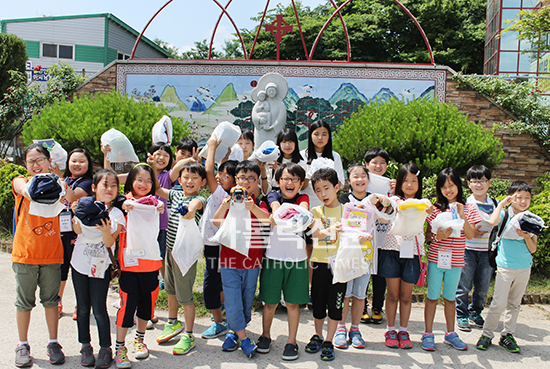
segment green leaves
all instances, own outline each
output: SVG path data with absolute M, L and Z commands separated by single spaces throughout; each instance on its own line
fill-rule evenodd
M 351 115 L 337 132 L 333 141 L 334 150 L 339 152 L 345 162 L 349 164 L 362 161 L 364 153 L 371 147 L 384 147 L 396 163 L 415 162 L 421 169 L 424 176 L 435 174 L 447 167 L 453 167 L 463 175 L 471 165 L 482 164 L 490 168 L 500 165 L 504 155 L 499 139 L 494 137 L 493 130 L 483 129 L 480 125 L 467 121 L 467 116 L 463 115 L 454 105 L 423 100 L 413 100 L 406 104 L 400 100 L 393 100 L 385 104 L 371 103 L 362 107 L 357 113 Z
M 14 206 L 14 197 L 12 191 L 12 182 L 13 178 L 23 175 L 28 177 L 28 173 L 25 167 L 20 166 L 13 164 L 7 164 L 2 160 L 0 160 L 0 227 L 8 230 L 11 232 L 12 219 Z
M 73 102 L 63 100 L 58 104 L 50 105 L 42 110 L 40 115 L 33 117 L 32 121 L 24 127 L 22 136 L 26 144 L 31 143 L 33 139 L 55 138 L 68 151 L 78 147 L 87 148 L 96 162 L 102 162 L 103 155 L 100 146 L 100 139 L 102 134 L 111 128 L 115 128 L 125 134 L 132 143 L 136 152 L 141 159 L 145 160 L 147 151 L 151 145 L 151 131 L 154 124 L 164 115 L 168 115 L 165 107 L 151 102 L 136 100 L 124 95 L 114 92 L 106 94 L 86 95 L 79 97 L 74 97 Z M 188 136 L 190 132 L 186 123 L 184 124 L 181 118 L 171 117 L 173 128 L 173 140 L 176 144 L 179 140 Z

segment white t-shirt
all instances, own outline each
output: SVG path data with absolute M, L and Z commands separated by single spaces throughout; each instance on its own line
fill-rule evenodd
M 217 188 L 211 195 L 208 199 L 204 212 L 200 220 L 199 225 L 204 244 L 206 245 L 215 246 L 219 245 L 219 243 L 209 241 L 209 238 L 213 237 L 216 233 L 220 227 L 215 226 L 213 222 L 214 215 L 219 208 L 222 202 L 226 198 L 230 195 L 218 184 Z
M 332 150 L 332 154 L 334 159 L 335 169 L 337 173 L 339 181 L 342 187 L 345 183 L 345 178 L 344 174 L 343 167 L 340 155 L 336 152 Z M 313 207 L 324 205 L 318 198 L 313 189 L 311 180 L 307 187 L 301 192 L 307 194 L 310 199 L 310 209 L 315 208 Z M 303 149 L 300 153 L 307 164 L 307 149 Z M 316 152 L 317 158 L 321 157 L 321 153 Z M 309 168 L 309 165 L 306 167 Z
M 466 239 L 466 244 L 465 248 L 469 250 L 480 251 L 488 251 L 488 243 L 492 228 L 493 228 L 488 222 L 490 215 L 485 212 L 478 207 L 478 211 L 480 215 L 482 220 L 475 226 L 477 227 L 481 224 L 481 231 L 486 231 L 485 234 L 478 238 Z M 495 210 L 499 202 L 496 203 L 495 204 L 488 194 L 484 203 L 479 202 L 475 199 L 474 195 L 470 195 L 472 196 L 468 197 L 466 203 L 475 205 L 482 204 L 493 205 Z
M 92 277 L 103 277 L 103 273 L 111 262 L 108 252 L 104 244 L 101 231 L 94 227 L 88 227 L 82 224 L 79 219 L 75 217 L 75 221 L 79 223 L 82 229 L 82 233 L 77 236 L 70 264 L 78 273 Z M 124 214 L 117 208 L 114 207 L 109 210 L 109 215 L 111 222 L 111 233 L 115 232 L 119 225 L 126 225 Z

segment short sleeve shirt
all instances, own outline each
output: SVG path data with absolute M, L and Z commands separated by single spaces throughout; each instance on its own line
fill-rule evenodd
M 311 258 L 311 262 L 324 263 L 329 263 L 329 258 L 336 255 L 339 244 L 339 234 L 336 232 L 329 237 L 324 238 L 320 240 L 313 238 L 313 250 Z M 333 224 L 341 221 L 342 211 L 342 207 L 341 205 L 334 208 L 330 208 L 322 205 L 313 208 L 311 212 L 315 220 L 314 227 L 319 227 L 319 229 L 324 229 L 329 227 Z
M 169 214 L 168 209 L 168 200 L 163 198 L 159 196 L 156 196 L 159 200 L 163 202 L 165 206 L 165 212 L 159 216 L 160 224 L 160 230 L 164 230 L 167 229 L 168 225 Z M 173 188 L 172 183 L 170 177 L 170 171 L 166 171 L 161 173 L 157 176 L 161 187 L 169 190 Z
M 212 220 L 216 212 L 219 208 L 222 202 L 226 198 L 230 195 L 223 189 L 221 185 L 218 185 L 215 191 L 209 197 L 206 204 L 203 215 L 200 220 L 199 225 L 204 244 L 213 246 L 220 245 L 215 242 L 209 241 L 210 238 L 214 236 L 219 228 L 214 224 Z
M 170 190 L 169 193 L 168 206 L 169 204 L 169 220 L 167 232 L 167 248 L 172 249 L 175 241 L 179 223 L 179 217 L 181 216 L 177 209 L 181 204 L 188 206 L 192 200 L 199 199 L 202 203 L 202 208 L 195 212 L 195 220 L 198 225 L 206 205 L 206 199 L 200 195 L 196 196 L 185 196 L 184 192 L 179 190 Z

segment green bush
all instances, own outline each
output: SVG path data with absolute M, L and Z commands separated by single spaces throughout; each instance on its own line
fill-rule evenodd
M 0 167 L 0 228 L 11 233 L 14 205 L 14 197 L 12 191 L 12 179 L 21 175 L 27 176 L 29 175 L 25 167 L 12 164 L 6 164 L 1 161 L 0 165 L 5 164 Z
M 542 218 L 546 225 L 550 226 L 550 174 L 545 174 L 538 178 L 536 190 L 537 194 L 532 197 L 531 207 L 528 209 Z M 533 268 L 534 272 L 545 275 L 550 276 L 550 230 L 546 229 L 542 233 L 537 242 L 537 252 L 533 256 Z
M 468 122 L 467 117 L 451 104 L 425 100 L 414 100 L 406 103 L 400 100 L 393 99 L 386 103 L 371 102 L 352 115 L 336 133 L 334 139 L 334 150 L 340 153 L 345 163 L 360 162 L 367 148 L 378 146 L 385 148 L 393 160 L 399 163 L 415 162 L 426 176 L 436 174 L 446 167 L 454 167 L 462 176 L 471 165 L 480 164 L 492 168 L 500 164 L 504 156 L 499 139 L 494 137 L 494 131 L 484 128 L 473 122 Z
M 141 160 L 145 160 L 147 151 L 151 145 L 151 131 L 154 124 L 164 115 L 169 115 L 164 105 L 157 105 L 153 102 L 138 101 L 116 92 L 106 94 L 86 95 L 80 97 L 74 96 L 73 102 L 63 101 L 59 104 L 52 104 L 43 109 L 40 115 L 34 117 L 23 129 L 23 139 L 26 145 L 31 143 L 33 139 L 42 139 L 53 138 L 61 144 L 68 152 L 77 147 L 85 148 L 90 151 L 93 159 L 98 162 L 102 163 L 103 157 L 101 150 L 101 137 L 103 133 L 112 128 L 119 130 L 127 136 Z M 188 137 L 190 131 L 180 118 L 171 117 L 173 126 L 173 140 L 176 144 L 180 139 Z

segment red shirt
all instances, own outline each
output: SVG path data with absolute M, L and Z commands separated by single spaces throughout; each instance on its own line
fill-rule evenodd
M 265 246 L 265 242 L 262 236 L 261 229 L 259 222 L 254 214 L 251 211 L 251 238 L 248 256 L 246 256 L 226 246 L 222 245 L 220 255 L 220 265 L 225 267 L 237 269 L 254 269 L 261 266 Z M 267 205 L 263 201 L 258 205 L 264 212 L 268 213 Z M 267 229 L 267 237 L 269 234 L 269 226 L 265 226 Z M 255 196 L 251 195 L 256 204 L 257 202 Z M 227 211 L 224 217 L 224 219 L 227 215 Z

